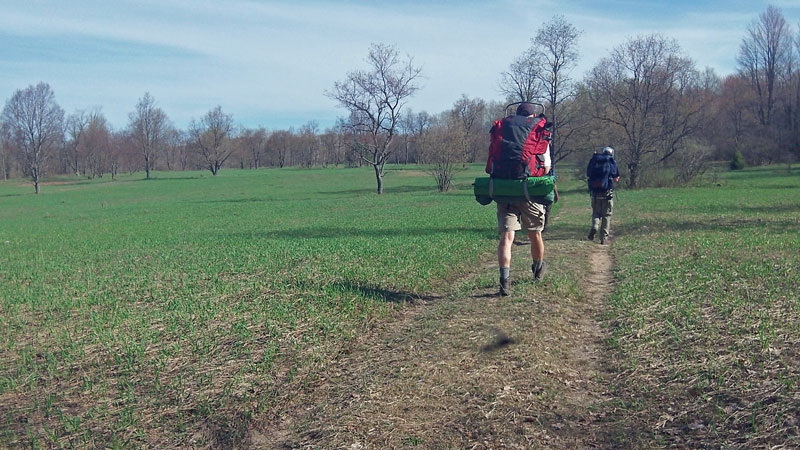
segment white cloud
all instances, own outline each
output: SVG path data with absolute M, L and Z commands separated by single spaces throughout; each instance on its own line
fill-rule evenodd
M 27 59 L 15 49 L 0 46 L 0 58 L 6 73 L 0 81 L 0 95 L 10 96 L 13 91 L 40 80 L 49 82 L 66 111 L 102 105 L 111 123 L 120 128 L 127 122 L 127 113 L 145 91 L 149 91 L 180 127 L 219 104 L 240 123 L 269 125 L 279 117 L 317 117 L 323 128 L 344 112 L 322 93 L 351 70 L 363 68 L 370 42 L 394 44 L 401 53 L 411 55 L 424 71 L 423 89 L 408 105 L 417 111 L 442 112 L 463 94 L 496 100 L 499 75 L 530 43 L 530 39 L 550 16 L 560 13 L 584 33 L 580 41 L 581 61 L 572 78 L 579 78 L 611 50 L 631 37 L 656 32 L 675 38 L 700 67 L 712 66 L 722 75 L 730 73 L 746 26 L 767 6 L 737 0 L 728 8 L 725 1 L 698 2 L 678 0 L 671 3 L 671 16 L 648 14 L 655 4 L 662 8 L 664 3 L 627 0 L 569 0 L 550 2 L 524 0 L 439 2 L 413 1 L 378 2 L 361 0 L 288 2 L 231 0 L 227 1 L 170 0 L 124 1 L 79 0 L 69 1 L 7 1 L 0 19 L 0 36 L 12 36 L 31 50 Z M 800 7 L 786 8 L 787 21 L 794 24 Z M 30 61 L 30 54 L 43 56 L 41 61 Z M 36 44 L 47 49 L 36 51 Z

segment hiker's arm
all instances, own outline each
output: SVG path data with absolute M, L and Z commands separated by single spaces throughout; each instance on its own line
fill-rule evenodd
M 500 150 L 500 140 L 496 138 L 496 134 L 499 133 L 499 124 L 496 122 L 493 126 L 490 131 L 490 142 L 489 146 L 488 155 L 485 171 L 487 174 L 491 174 L 493 161 Z
M 549 141 L 543 141 L 545 144 L 545 150 L 543 154 L 543 160 L 544 174 L 546 175 L 550 173 L 552 168 L 552 162 L 551 158 L 549 145 Z

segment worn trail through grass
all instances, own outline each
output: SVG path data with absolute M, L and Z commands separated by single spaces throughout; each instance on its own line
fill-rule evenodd
M 111 181 L 54 180 L 40 197 L 13 183 L 0 183 L 0 394 L 0 447 L 5 448 L 668 448 L 789 448 L 800 442 L 800 234 L 799 171 L 777 166 L 710 175 L 711 180 L 692 187 L 617 191 L 612 246 L 586 241 L 590 207 L 581 179 L 560 179 L 561 198 L 546 239 L 548 272 L 543 283 L 532 282 L 528 244 L 521 235 L 514 249 L 511 296 L 498 298 L 493 207 L 474 203 L 470 183 L 484 171 L 478 164 L 459 174 L 453 192 L 437 193 L 420 167 L 393 167 L 390 195 L 374 196 L 368 168 L 228 171 L 212 179 L 198 173 L 162 173 L 150 183 L 130 174 Z
M 545 281 L 537 284 L 532 281 L 528 243 L 517 239 L 512 270 L 512 296 L 497 297 L 496 262 L 488 256 L 485 264 L 451 282 L 448 288 L 401 311 L 398 316 L 357 341 L 319 371 L 320 375 L 299 387 L 276 408 L 280 413 L 254 424 L 244 445 L 258 448 L 607 448 L 613 436 L 613 401 L 605 385 L 610 376 L 606 362 L 606 335 L 600 321 L 603 299 L 612 285 L 610 248 L 586 241 L 579 223 L 583 204 L 563 207 L 546 236 L 548 271 Z

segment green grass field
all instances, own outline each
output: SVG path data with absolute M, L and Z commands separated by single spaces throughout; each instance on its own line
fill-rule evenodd
M 479 207 L 471 194 L 471 181 L 482 169 L 476 165 L 456 176 L 454 192 L 437 193 L 433 176 L 412 166 L 387 171 L 385 195 L 376 195 L 372 169 L 222 171 L 216 178 L 204 172 L 160 173 L 146 182 L 140 173 L 109 180 L 58 179 L 45 184 L 37 197 L 22 179 L 0 184 L 0 447 L 143 447 L 203 446 L 241 440 L 251 418 L 277 415 L 309 374 L 318 373 L 357 336 L 390 319 L 404 305 L 449 289 L 451 280 L 493 258 L 496 236 L 493 206 Z M 779 167 L 723 174 L 719 182 L 695 188 L 619 191 L 612 230 L 615 290 L 606 302 L 612 361 L 619 375 L 610 388 L 628 425 L 617 439 L 627 446 L 756 446 L 786 442 L 797 446 L 800 319 L 800 172 Z M 586 209 L 586 229 L 554 230 L 583 241 L 591 213 L 581 183 L 564 178 L 560 186 L 574 218 Z M 494 283 L 495 268 L 480 278 Z
M 112 182 L 63 180 L 44 186 L 38 197 L 26 183 L 0 183 L 0 322 L 0 443 L 46 445 L 154 445 L 190 441 L 199 427 L 212 427 L 211 433 L 234 436 L 251 415 L 268 411 L 290 394 L 283 389 L 298 375 L 315 369 L 353 337 L 402 303 L 426 295 L 450 275 L 484 258 L 494 245 L 494 218 L 474 202 L 470 188 L 476 169 L 460 173 L 456 182 L 461 189 L 447 195 L 436 192 L 434 178 L 419 170 L 390 170 L 386 177 L 386 194 L 376 195 L 370 169 L 224 171 L 214 178 L 203 172 L 158 174 L 148 182 L 138 174 Z
M 706 448 L 768 448 L 774 445 L 799 446 L 798 425 L 800 418 L 800 353 L 800 170 L 789 174 L 785 168 L 768 167 L 728 173 L 718 184 L 690 189 L 654 189 L 619 193 L 615 227 L 615 292 L 609 297 L 607 316 L 613 325 L 612 346 L 620 351 L 619 367 L 623 373 L 617 393 L 631 418 L 645 426 L 630 426 L 628 438 L 655 446 L 664 444 Z

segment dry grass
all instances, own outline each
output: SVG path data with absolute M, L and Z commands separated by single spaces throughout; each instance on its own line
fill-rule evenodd
M 320 368 L 319 376 L 308 381 L 281 413 L 259 423 L 251 432 L 247 444 L 255 448 L 584 448 L 604 444 L 606 423 L 614 418 L 605 406 L 610 398 L 603 382 L 607 375 L 603 358 L 605 338 L 597 320 L 602 304 L 602 291 L 588 299 L 579 289 L 587 283 L 589 255 L 596 246 L 556 236 L 548 240 L 550 277 L 538 286 L 530 279 L 528 245 L 516 246 L 512 297 L 496 297 L 495 265 L 490 262 L 479 271 L 453 281 L 453 286 L 443 298 L 408 307 L 393 321 L 361 338 L 334 360 Z
M 629 433 L 621 442 L 630 447 L 729 448 L 800 448 L 800 360 L 797 347 L 800 340 L 800 287 L 797 197 L 792 192 L 800 179 L 767 167 L 739 175 L 742 179 L 726 188 L 630 192 L 627 199 L 634 213 L 623 219 L 622 232 L 626 237 L 615 244 L 618 282 L 609 302 L 608 317 L 613 320 L 615 376 L 613 383 L 614 393 L 627 414 L 623 416 L 627 428 L 643 430 L 638 434 Z

